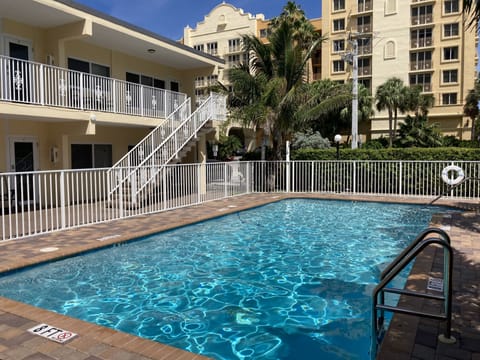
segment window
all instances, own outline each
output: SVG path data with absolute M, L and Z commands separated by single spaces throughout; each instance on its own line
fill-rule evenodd
M 358 12 L 363 12 L 368 11 L 372 9 L 372 0 L 358 0 Z
M 218 81 L 218 75 L 210 75 L 207 77 L 207 81 L 208 85 L 216 85 L 216 84 Z
M 447 14 L 454 13 L 458 13 L 459 11 L 459 0 L 445 0 L 444 5 L 444 13 Z
M 445 24 L 444 27 L 444 37 L 451 37 L 458 36 L 459 34 L 459 24 L 457 23 L 453 23 L 451 24 Z
M 427 73 L 420 73 L 418 74 L 414 74 L 410 75 L 410 85 L 412 86 L 419 85 L 422 87 L 422 91 L 426 92 L 430 92 L 431 90 L 431 74 Z
M 371 79 L 369 78 L 361 78 L 359 79 L 358 80 L 358 84 L 360 84 L 364 86 L 365 88 L 369 90 L 369 91 L 371 95 Z
M 333 31 L 341 31 L 345 29 L 345 19 L 337 19 L 333 20 Z
M 217 55 L 218 51 L 218 43 L 216 42 L 211 42 L 213 43 L 208 43 L 206 44 L 207 52 L 208 53 L 212 55 Z
M 452 70 L 444 70 L 443 73 L 442 80 L 443 78 L 443 83 L 457 83 L 458 81 L 458 70 L 456 69 Z
M 204 44 L 196 44 L 198 45 L 194 45 L 194 49 L 199 51 L 204 52 Z
M 443 49 L 443 60 L 458 60 L 458 47 L 448 47 Z
M 370 60 L 370 58 L 359 58 L 358 61 L 358 75 L 361 76 L 366 76 L 371 75 Z
M 432 66 L 432 52 L 430 51 L 425 51 L 423 52 L 414 52 L 410 54 L 411 70 L 417 70 L 430 69 Z
M 445 93 L 443 94 L 442 95 L 442 104 L 445 105 L 456 105 L 457 103 L 457 93 Z
M 240 65 L 240 61 L 241 57 L 240 54 L 237 54 L 233 55 L 229 55 L 227 58 L 227 63 L 229 67 L 232 67 Z
M 333 11 L 345 10 L 345 0 L 333 0 Z
M 200 76 L 195 78 L 195 87 L 203 87 L 204 85 L 204 77 L 202 76 Z
M 266 28 L 265 29 L 261 29 L 260 32 L 260 38 L 267 38 L 270 32 L 270 29 Z
M 334 61 L 333 62 L 333 72 L 335 73 L 340 72 L 344 72 L 345 70 L 345 64 L 343 60 L 336 60 Z
M 385 5 L 385 14 L 392 14 L 396 13 L 397 9 L 397 0 L 386 0 Z M 403 1 L 405 0 L 400 0 Z
M 110 68 L 107 66 L 97 64 L 72 58 L 68 58 L 68 69 L 92 74 L 106 77 L 110 77 Z
M 431 23 L 433 22 L 433 7 L 432 5 L 429 5 L 425 6 L 413 7 L 411 11 L 412 21 L 412 25 L 417 25 Z
M 170 90 L 174 92 L 179 92 L 179 83 L 175 81 L 171 81 L 170 84 Z
M 391 40 L 389 41 L 387 41 L 387 42 L 384 49 L 384 58 L 386 59 L 390 59 L 395 58 L 396 49 L 395 48 L 395 42 Z
M 371 32 L 371 27 L 370 25 L 371 21 L 370 16 L 363 16 L 357 18 L 357 31 L 361 33 L 370 32 Z
M 343 40 L 334 40 L 333 43 L 333 52 L 341 52 L 345 50 L 345 40 L 341 39 Z
M 241 39 L 239 38 L 235 38 L 237 39 L 232 39 L 228 40 L 229 52 L 237 52 L 241 50 Z
M 371 38 L 367 37 L 363 37 L 359 39 L 358 40 L 358 54 L 361 55 L 366 55 L 371 54 L 372 50 L 371 42 Z
M 71 144 L 71 155 L 72 169 L 100 168 L 108 167 L 112 167 L 112 145 L 108 144 Z
M 147 75 L 131 73 L 130 72 L 126 72 L 126 81 L 132 83 L 139 84 L 152 87 L 163 89 L 165 88 L 165 81 L 163 80 L 157 79 L 153 77 Z
M 411 33 L 411 47 L 414 48 L 422 47 L 431 46 L 433 45 L 432 38 L 432 28 L 426 28 L 422 29 L 414 30 Z

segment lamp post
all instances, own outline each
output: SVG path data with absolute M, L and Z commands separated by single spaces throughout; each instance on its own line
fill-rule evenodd
M 214 143 L 213 145 L 212 143 L 212 150 L 214 158 L 217 159 L 218 149 L 218 144 Z
M 342 141 L 342 136 L 340 134 L 336 134 L 334 137 L 334 141 L 336 146 L 336 156 L 337 162 L 339 159 L 339 146 L 341 139 Z

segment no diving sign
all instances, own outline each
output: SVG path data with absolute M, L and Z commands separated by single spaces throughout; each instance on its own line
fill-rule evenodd
M 28 330 L 30 333 L 41 336 L 50 340 L 60 343 L 64 343 L 69 340 L 75 337 L 78 334 L 58 328 L 45 324 L 40 324 Z

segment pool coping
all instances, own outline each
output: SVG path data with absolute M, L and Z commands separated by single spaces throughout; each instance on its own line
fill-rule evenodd
M 155 233 L 164 231 L 282 200 L 294 198 L 307 198 L 356 201 L 393 202 L 415 204 L 425 204 L 432 199 L 371 196 L 355 196 L 340 194 L 314 194 L 302 193 L 294 194 L 262 193 L 241 196 L 163 212 L 88 226 L 0 243 L 0 274 L 45 262 L 63 258 L 129 241 Z M 79 354 L 88 355 L 88 359 L 110 359 L 112 354 L 116 352 L 115 358 L 132 356 L 136 359 L 205 359 L 200 355 L 194 354 L 162 344 L 75 319 L 0 297 L 0 355 L 6 354 L 12 358 L 22 359 L 39 352 L 47 359 L 59 352 L 71 352 L 71 359 L 81 358 Z M 78 337 L 62 345 L 30 334 L 25 331 L 40 322 L 52 323 L 52 325 L 78 333 Z M 393 334 L 388 334 L 380 350 L 379 358 L 389 358 L 389 348 L 397 353 L 396 341 L 391 345 L 388 340 Z M 471 202 L 448 201 L 442 199 L 437 205 L 461 207 L 472 206 Z M 10 344 L 19 345 L 24 354 L 31 352 L 29 356 L 19 357 Z M 55 251 L 42 253 L 39 249 L 59 248 Z M 402 351 L 411 355 L 416 347 L 414 342 L 409 352 Z M 433 264 L 432 255 L 425 258 Z M 396 315 L 391 324 L 398 324 Z M 437 219 L 434 223 L 440 226 L 446 225 L 438 223 Z M 403 325 L 405 320 L 398 320 Z

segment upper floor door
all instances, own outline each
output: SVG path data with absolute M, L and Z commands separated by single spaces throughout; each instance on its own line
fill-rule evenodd
M 7 93 L 10 100 L 25 102 L 29 102 L 32 97 L 29 88 L 31 70 L 31 66 L 27 61 L 31 59 L 32 46 L 28 41 L 7 37 L 5 37 L 5 43 L 6 55 L 11 58 L 7 63 L 7 73 L 10 79 L 8 86 Z

